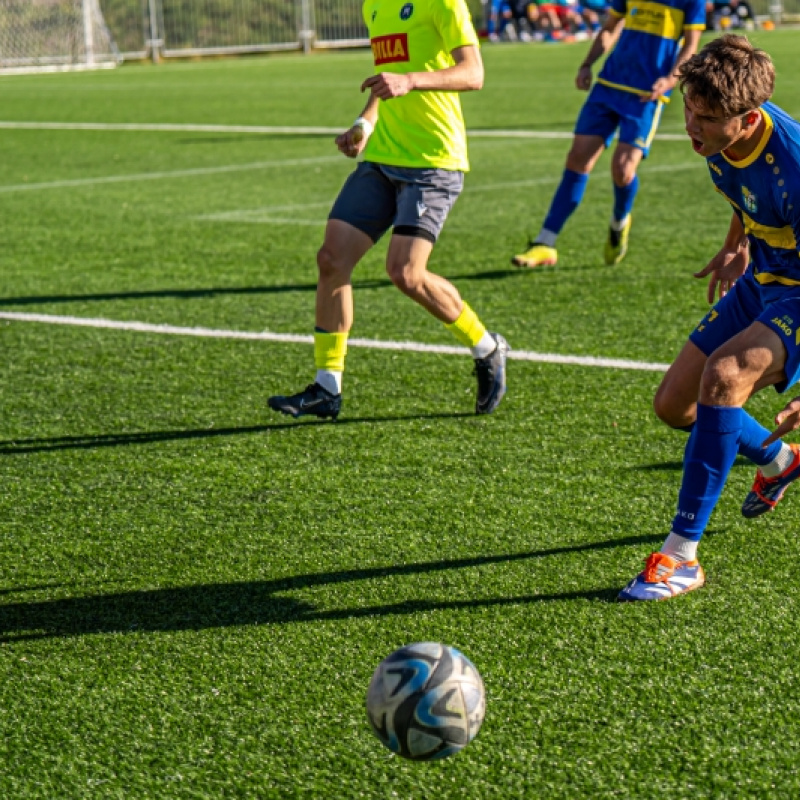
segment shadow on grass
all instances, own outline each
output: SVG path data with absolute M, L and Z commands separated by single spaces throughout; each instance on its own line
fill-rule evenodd
M 635 471 L 673 471 L 682 472 L 683 468 L 683 461 L 666 461 L 656 463 L 640 465 L 630 468 Z M 741 456 L 737 456 L 734 462 L 733 466 L 753 467 L 755 470 L 754 464 L 745 457 Z
M 472 412 L 444 413 L 374 417 L 354 417 L 332 421 L 316 419 L 293 420 L 285 422 L 252 426 L 219 428 L 156 431 L 148 432 L 68 436 L 34 439 L 20 439 L 0 441 L 0 455 L 15 455 L 65 450 L 74 450 L 147 444 L 158 442 L 250 435 L 271 431 L 326 425 L 335 427 L 368 424 L 448 419 L 471 418 L 477 416 Z
M 620 587 L 548 594 L 530 594 L 507 597 L 449 601 L 417 599 L 382 605 L 325 610 L 319 610 L 310 602 L 280 595 L 287 592 L 313 587 L 431 573 L 637 545 L 660 541 L 660 535 L 640 535 L 583 544 L 516 553 L 381 567 L 306 574 L 281 579 L 142 590 L 77 598 L 0 604 L 0 642 L 93 634 L 196 630 L 224 627 L 323 621 L 410 614 L 440 610 L 453 610 L 560 601 L 585 600 L 609 603 L 615 601 Z
M 67 295 L 60 294 L 11 297 L 0 297 L 0 308 L 27 306 L 43 304 L 75 303 L 167 298 L 188 299 L 204 299 L 225 296 L 265 295 L 298 292 L 316 292 L 317 283 L 303 283 L 268 286 L 224 287 L 213 287 L 190 289 L 166 289 Z M 520 273 L 518 269 L 492 270 L 484 272 L 461 275 L 447 275 L 448 280 L 461 281 L 499 279 Z M 360 290 L 393 288 L 392 282 L 387 278 L 355 280 L 351 284 L 356 291 Z

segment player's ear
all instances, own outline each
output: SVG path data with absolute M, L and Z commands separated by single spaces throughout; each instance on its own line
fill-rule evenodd
M 752 126 L 756 124 L 760 119 L 760 114 L 756 111 L 750 111 L 746 116 L 745 121 L 748 126 Z

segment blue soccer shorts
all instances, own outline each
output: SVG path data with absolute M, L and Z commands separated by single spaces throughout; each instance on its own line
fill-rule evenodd
M 664 105 L 663 101 L 649 101 L 643 102 L 640 95 L 612 88 L 595 82 L 579 114 L 574 130 L 574 134 L 598 136 L 604 139 L 606 147 L 610 146 L 616 131 L 619 130 L 619 141 L 639 148 L 646 158 L 659 123 Z
M 738 280 L 732 288 L 709 312 L 688 337 L 706 356 L 710 356 L 715 350 L 734 336 L 757 321 L 772 329 L 781 339 L 786 349 L 785 380 L 775 384 L 775 390 L 781 394 L 800 380 L 800 286 L 785 286 L 778 284 L 763 286 L 754 279 L 751 266 L 743 277 Z

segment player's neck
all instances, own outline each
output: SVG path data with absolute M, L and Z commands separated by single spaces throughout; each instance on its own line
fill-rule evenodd
M 760 143 L 766 127 L 766 123 L 763 114 L 759 113 L 759 122 L 748 131 L 745 131 L 741 137 L 729 147 L 723 151 L 724 155 L 731 161 L 742 161 L 749 157 L 756 149 Z

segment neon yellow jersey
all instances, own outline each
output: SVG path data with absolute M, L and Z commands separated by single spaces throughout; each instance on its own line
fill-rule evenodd
M 478 44 L 478 40 L 465 0 L 365 0 L 362 11 L 369 33 L 375 65 L 375 73 L 386 72 L 402 73 L 440 70 L 455 65 L 450 52 L 459 47 Z M 407 167 L 433 167 L 466 172 L 469 168 L 465 127 L 458 92 L 432 91 L 413 91 L 404 96 L 380 102 L 378 122 L 364 152 L 364 160 L 389 165 Z

